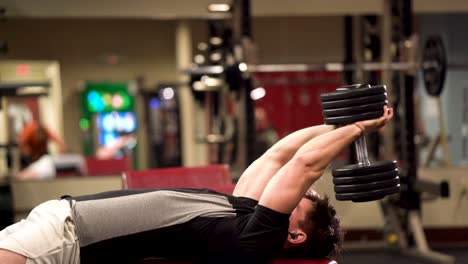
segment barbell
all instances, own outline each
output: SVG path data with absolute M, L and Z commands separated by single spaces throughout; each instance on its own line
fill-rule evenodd
M 240 78 L 244 72 L 258 73 L 265 72 L 293 72 L 322 71 L 337 72 L 362 70 L 363 71 L 377 71 L 381 70 L 402 71 L 409 71 L 422 70 L 425 88 L 429 95 L 435 96 L 439 96 L 443 90 L 447 69 L 464 70 L 468 70 L 468 64 L 448 64 L 445 47 L 442 38 L 438 35 L 432 35 L 427 38 L 421 56 L 421 62 L 412 62 L 372 63 L 367 62 L 358 64 L 334 62 L 311 64 L 273 64 L 249 65 L 243 62 L 230 65 L 225 67 L 220 65 L 194 65 L 189 69 L 182 72 L 193 75 L 217 75 L 226 74 L 226 79 L 233 79 Z

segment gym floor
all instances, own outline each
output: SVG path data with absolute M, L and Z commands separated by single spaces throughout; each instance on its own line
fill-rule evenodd
M 376 263 L 383 264 L 392 264 L 396 263 L 401 264 L 416 264 L 437 263 L 439 262 L 430 262 L 430 261 L 405 255 L 400 252 L 399 251 L 381 248 L 382 249 L 371 249 L 365 250 L 357 249 L 347 250 L 345 248 L 338 259 L 337 258 L 338 263 L 351 264 Z M 462 246 L 438 247 L 432 249 L 435 251 L 451 255 L 455 257 L 457 264 L 468 264 L 468 245 L 464 245 Z

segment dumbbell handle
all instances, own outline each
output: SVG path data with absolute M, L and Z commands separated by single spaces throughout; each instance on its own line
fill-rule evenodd
M 366 143 L 366 139 L 364 135 L 363 134 L 357 138 L 354 142 L 355 149 L 356 153 L 357 161 L 358 159 L 358 164 L 363 165 L 370 165 L 370 162 L 368 158 L 367 147 Z

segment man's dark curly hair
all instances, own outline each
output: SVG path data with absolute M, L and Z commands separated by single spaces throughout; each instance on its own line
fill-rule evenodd
M 307 240 L 299 245 L 287 248 L 284 253 L 289 257 L 296 258 L 321 258 L 326 257 L 335 258 L 340 251 L 344 237 L 344 231 L 340 224 L 340 220 L 336 214 L 336 211 L 329 201 L 328 195 L 321 199 L 318 195 L 308 193 L 304 196 L 314 204 L 314 210 L 311 210 L 306 217 L 306 220 L 299 223 L 300 228 L 307 234 Z

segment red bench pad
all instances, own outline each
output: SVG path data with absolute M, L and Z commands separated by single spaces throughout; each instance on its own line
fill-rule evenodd
M 212 165 L 193 167 L 182 167 L 158 169 L 138 171 L 129 171 L 124 174 L 124 186 L 129 189 L 152 188 L 207 188 L 219 191 L 232 193 L 234 186 L 232 183 L 228 165 Z

